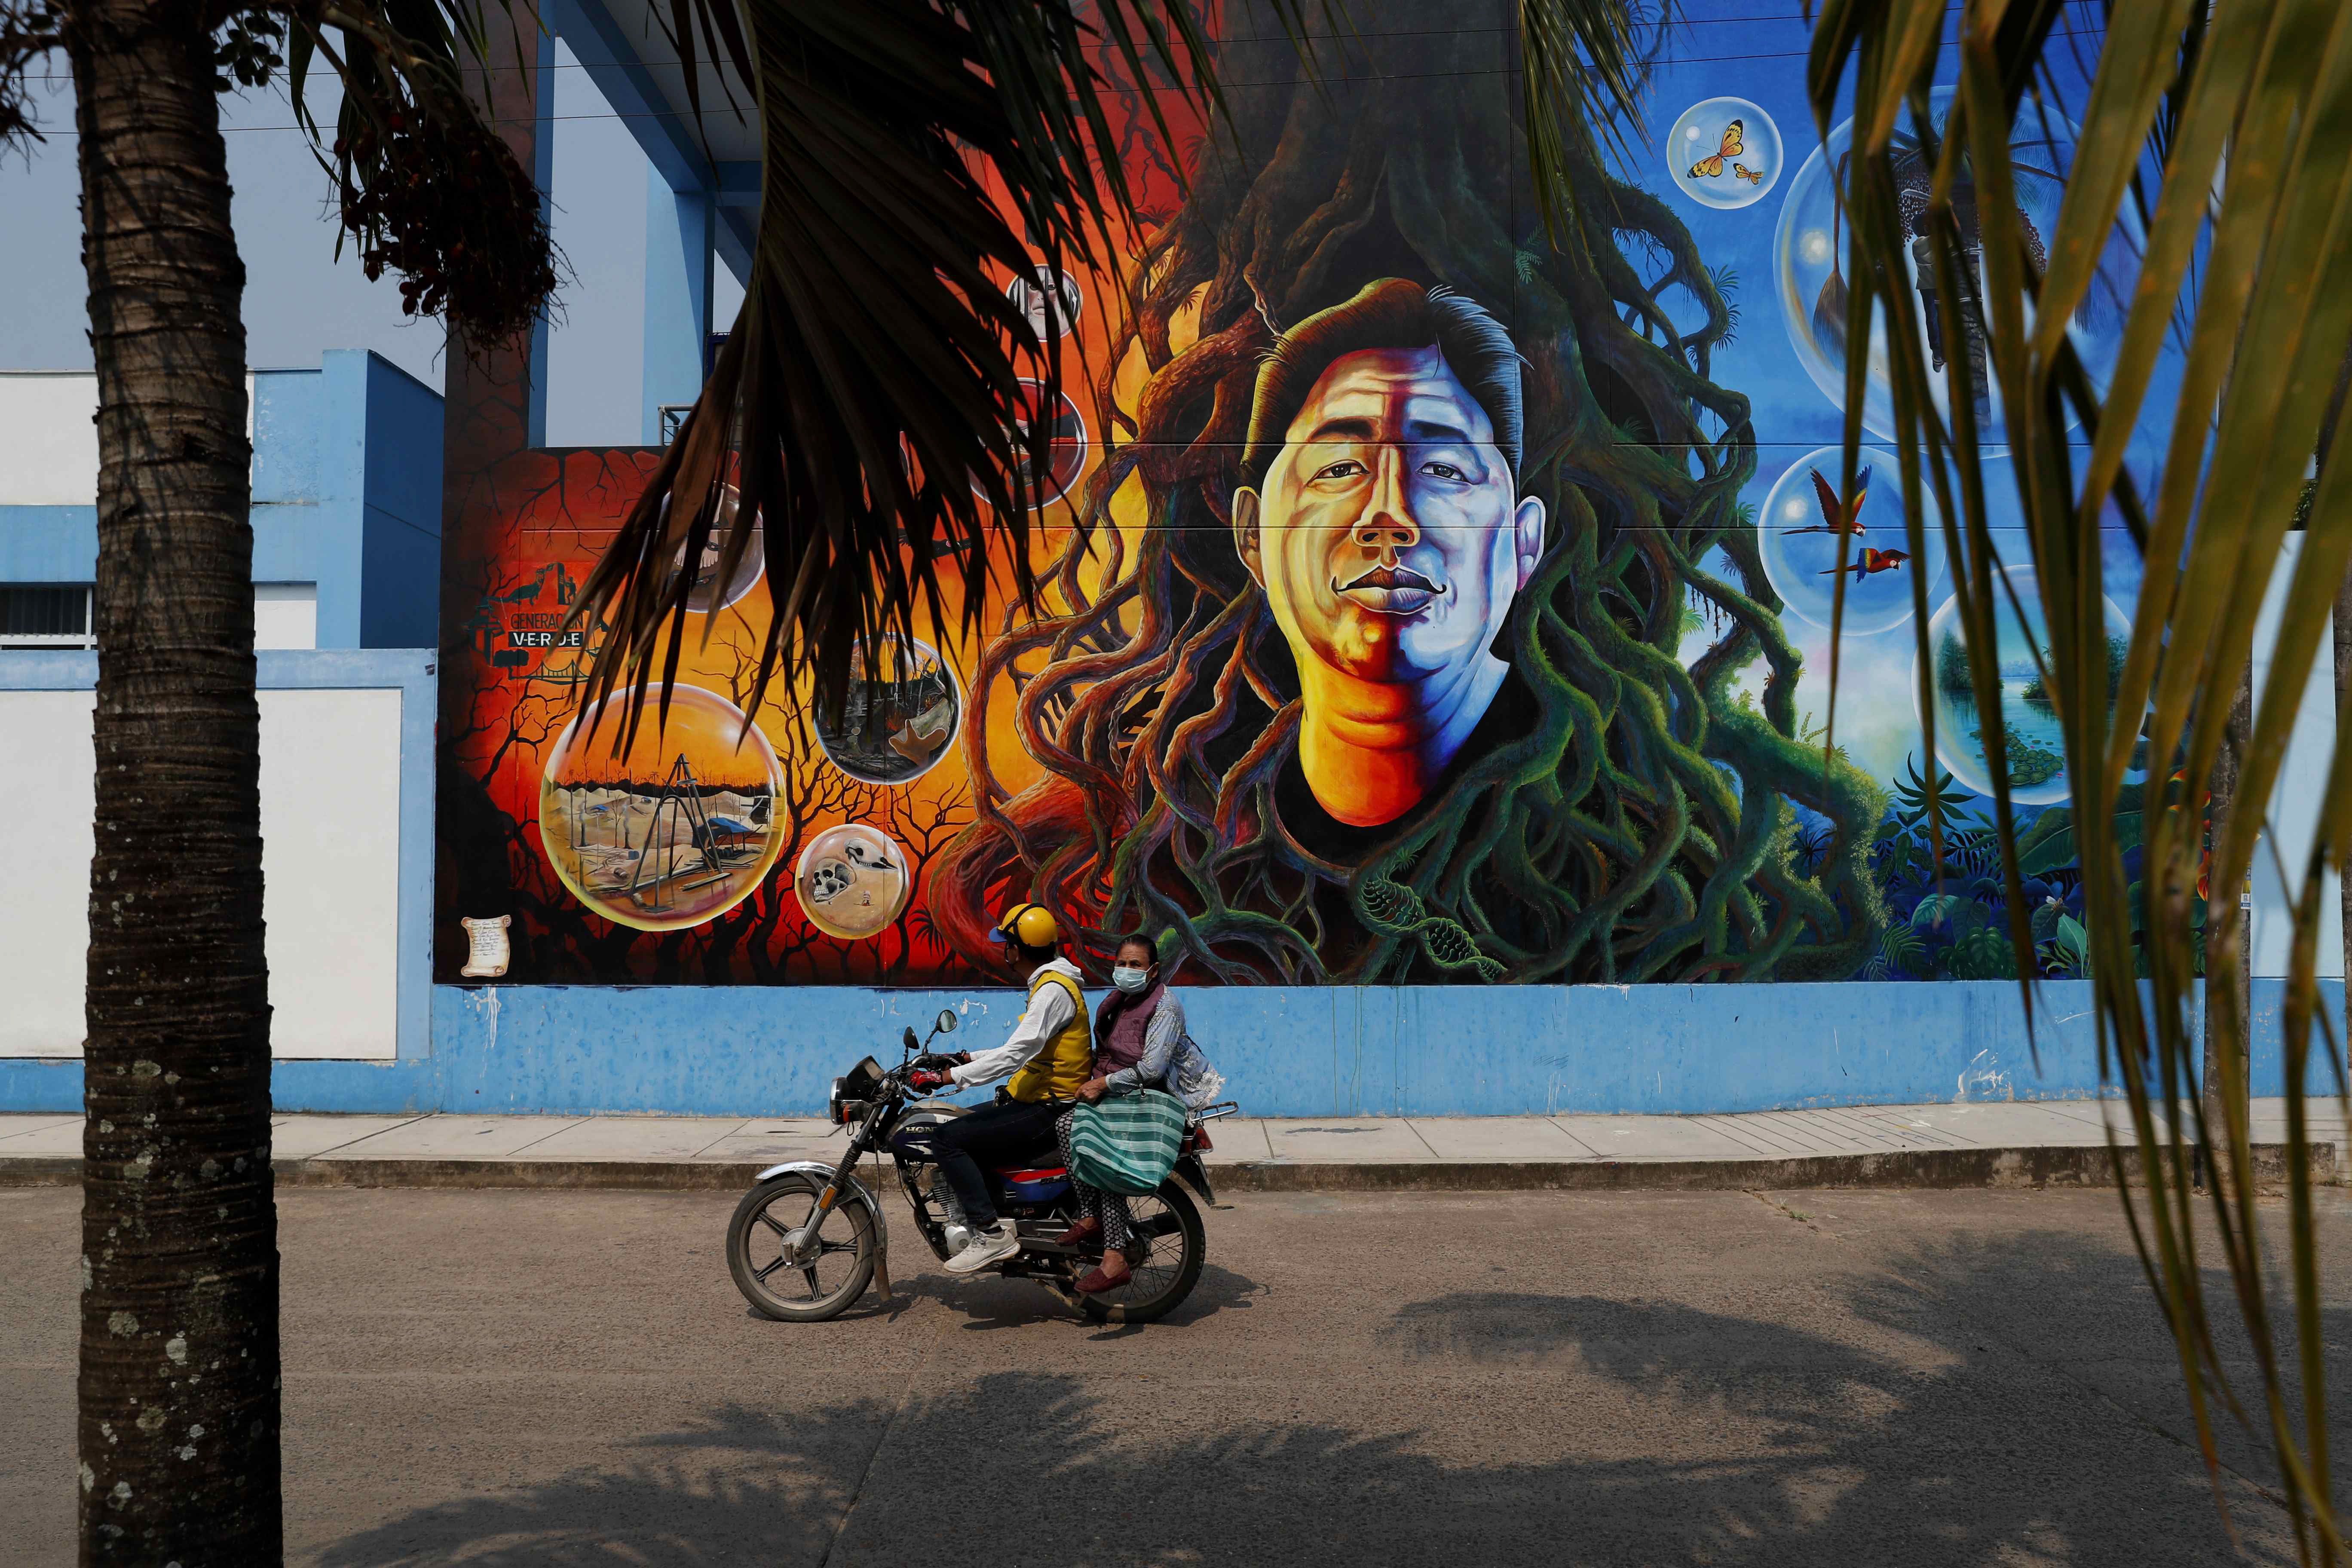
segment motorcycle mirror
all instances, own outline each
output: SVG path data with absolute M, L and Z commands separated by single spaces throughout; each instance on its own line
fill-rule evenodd
M 942 1009 L 938 1016 L 935 1026 L 936 1033 L 950 1034 L 955 1032 L 958 1026 L 958 1019 L 952 1010 Z
M 914 1030 L 909 1026 L 903 1031 L 903 1046 L 909 1052 L 919 1049 L 920 1044 Z

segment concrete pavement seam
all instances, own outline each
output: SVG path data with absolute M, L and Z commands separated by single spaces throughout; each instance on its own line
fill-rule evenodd
M 1891 1117 L 1868 1115 L 1853 1108 L 1824 1109 L 1818 1114 L 1853 1128 L 1858 1135 L 1874 1139 L 1893 1149 L 1911 1144 L 1956 1148 L 1975 1146 L 1974 1141 L 1930 1128 L 1897 1121 Z
M 1433 1160 L 1443 1158 L 1426 1138 L 1422 1134 L 1413 1118 L 1402 1118 L 1404 1125 Z
M 1797 1210 L 1766 1192 L 1750 1189 L 1750 1194 L 1769 1208 L 1790 1220 L 1803 1225 L 1808 1228 L 1833 1242 L 1843 1244 L 1843 1238 L 1825 1230 L 1816 1223 L 1811 1215 Z
M 1579 1148 L 1584 1150 L 1587 1157 L 1597 1159 L 1601 1157 L 1600 1151 L 1587 1141 L 1579 1137 L 1568 1128 L 1562 1125 L 1559 1115 L 1551 1115 L 1543 1119 L 1551 1124 Z
M 909 1371 L 899 1398 L 860 1470 L 856 1485 L 852 1488 L 819 1568 L 834 1568 L 850 1521 L 883 1450 L 912 1400 L 916 1381 L 929 1354 L 928 1351 Z
M 709 1144 L 695 1150 L 687 1157 L 690 1160 L 699 1160 L 730 1138 L 736 1136 L 751 1124 L 751 1119 L 743 1119 L 736 1121 L 733 1127 L 712 1140 Z
M 391 1126 L 378 1129 L 373 1131 L 314 1152 L 304 1159 L 320 1159 L 382 1134 L 396 1131 L 426 1119 L 436 1113 L 425 1112 L 394 1121 Z
M 509 1152 L 509 1157 L 520 1157 L 523 1152 L 572 1128 L 586 1123 L 591 1118 L 574 1118 L 566 1121 L 555 1129 Z
M 1734 1131 L 1732 1117 L 1698 1113 L 1685 1118 L 1690 1121 L 1717 1134 L 1761 1157 L 1770 1158 L 1800 1156 L 1818 1152 L 1797 1148 L 1778 1147 L 1778 1142 L 1742 1124 Z
M 81 1121 L 83 1118 L 79 1115 L 58 1117 L 38 1121 L 37 1125 L 26 1126 L 10 1132 L 0 1132 L 0 1143 L 17 1137 L 29 1136 Z
M 1856 1137 L 1852 1131 L 1822 1120 L 1816 1110 L 1802 1109 L 1766 1112 L 1750 1119 L 1755 1126 L 1768 1133 L 1798 1145 L 1794 1153 L 1818 1153 L 1853 1151 L 1856 1144 L 1867 1142 Z

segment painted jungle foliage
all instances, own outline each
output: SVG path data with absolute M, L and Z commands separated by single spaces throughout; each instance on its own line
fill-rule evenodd
M 533 452 L 521 444 L 517 377 L 453 366 L 440 808 L 443 978 L 466 961 L 458 919 L 513 916 L 510 980 L 946 984 L 1001 973 L 985 936 L 996 909 L 1023 899 L 1059 909 L 1097 969 L 1124 931 L 1148 930 L 1189 983 L 1533 983 L 1982 978 L 2081 972 L 2086 952 L 2058 726 L 2037 674 L 2031 569 L 2012 567 L 1998 714 L 1971 695 L 1939 542 L 1906 548 L 1897 455 L 1874 449 L 1850 477 L 1836 447 L 1848 396 L 1882 439 L 1894 426 L 1867 345 L 1848 343 L 1834 174 L 1845 131 L 1822 142 L 1804 106 L 1802 21 L 1701 4 L 1656 47 L 1639 135 L 1593 127 L 1574 145 L 1570 220 L 1556 247 L 1524 176 L 1510 6 L 1373 1 L 1312 83 L 1277 26 L 1234 5 L 1215 14 L 1232 120 L 1152 132 L 1140 82 L 1121 94 L 1144 215 L 1116 275 L 1004 277 L 1002 287 L 1063 338 L 1072 369 L 1050 407 L 1055 499 L 1031 543 L 1043 593 L 1034 613 L 991 602 L 975 641 L 947 602 L 929 637 L 891 638 L 855 671 L 844 711 L 821 723 L 805 690 L 772 693 L 745 723 L 772 596 L 755 549 L 722 581 L 716 545 L 696 572 L 678 700 L 625 748 L 575 700 L 595 632 L 562 634 L 564 612 L 656 459 L 642 450 Z M 2033 952 L 2010 938 L 1990 827 L 1986 734 L 1997 728 L 2025 834 Z M 2047 118 L 2021 139 L 2020 212 L 2046 228 L 2066 178 L 2072 132 Z M 1914 291 L 1928 342 L 1972 368 L 1989 416 L 1981 324 L 1927 276 Z M 2075 327 L 2095 369 L 2115 321 L 2096 300 Z M 2119 540 L 2108 580 L 2136 583 L 2137 556 Z

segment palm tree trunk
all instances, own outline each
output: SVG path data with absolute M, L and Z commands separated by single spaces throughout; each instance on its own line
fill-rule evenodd
M 277 1247 L 269 1164 L 269 1022 L 263 938 L 242 284 L 204 10 L 160 0 L 96 0 L 76 6 L 70 39 L 99 409 L 96 802 L 87 1000 L 83 1282 L 79 1394 L 82 1563 L 274 1563 L 281 1559 Z

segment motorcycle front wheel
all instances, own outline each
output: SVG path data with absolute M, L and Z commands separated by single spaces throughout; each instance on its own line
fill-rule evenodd
M 879 1247 L 878 1226 L 865 1199 L 854 1191 L 840 1194 L 834 1207 L 819 1220 L 814 1213 L 825 1181 L 808 1172 L 785 1172 L 752 1188 L 740 1201 L 730 1224 L 726 1247 L 731 1274 L 741 1293 L 755 1310 L 772 1319 L 790 1321 L 820 1321 L 835 1318 L 863 1295 L 874 1276 Z M 784 1253 L 785 1241 L 814 1223 L 816 1248 L 796 1263 Z
M 1198 1283 L 1205 1259 L 1205 1227 L 1192 1195 L 1171 1178 L 1152 1194 L 1129 1197 L 1131 1275 L 1111 1292 L 1076 1297 L 1080 1309 L 1091 1321 L 1118 1323 L 1146 1323 L 1160 1319 L 1182 1303 Z

